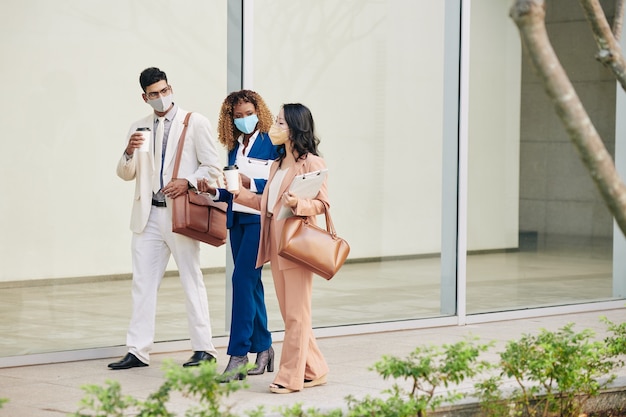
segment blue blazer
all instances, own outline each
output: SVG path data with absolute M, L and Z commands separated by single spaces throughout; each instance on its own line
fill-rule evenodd
M 277 147 L 273 145 L 267 133 L 259 132 L 253 145 L 246 156 L 250 158 L 273 161 L 279 157 Z M 227 219 L 227 227 L 231 228 L 233 224 L 233 220 L 232 199 L 233 195 L 225 189 L 219 188 L 219 201 L 228 202 Z M 245 216 L 239 216 L 240 223 L 258 223 L 260 219 L 259 215 L 250 214 Z M 267 182 L 267 178 L 253 178 L 257 190 L 256 194 L 262 194 Z M 235 147 L 228 154 L 228 165 L 234 165 L 238 149 L 241 144 L 237 142 Z

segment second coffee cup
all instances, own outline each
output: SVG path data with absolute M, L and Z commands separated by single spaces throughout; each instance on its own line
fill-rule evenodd
M 235 191 L 239 190 L 239 174 L 237 165 L 231 165 L 225 167 L 223 169 L 227 184 L 227 191 Z

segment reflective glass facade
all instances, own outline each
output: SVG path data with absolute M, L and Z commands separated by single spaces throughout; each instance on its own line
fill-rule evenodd
M 158 11 L 147 2 L 108 1 L 106 7 L 77 2 L 49 5 L 27 0 L 2 17 L 0 51 L 13 59 L 1 67 L 7 98 L 0 106 L 6 133 L 0 172 L 22 184 L 40 191 L 0 201 L 3 263 L 0 280 L 0 366 L 83 357 L 114 356 L 123 351 L 130 312 L 130 232 L 127 227 L 134 187 L 115 177 L 115 165 L 124 148 L 127 125 L 149 112 L 140 95 L 138 72 L 150 65 L 165 69 L 181 107 L 206 114 L 215 127 L 222 99 L 234 88 L 256 89 L 276 114 L 283 103 L 300 102 L 311 108 L 321 142 L 320 150 L 329 168 L 329 189 L 333 218 L 338 233 L 352 245 L 349 261 L 334 279 L 314 282 L 313 319 L 317 332 L 332 334 L 496 320 L 503 314 L 525 315 L 622 305 L 626 287 L 621 259 L 613 253 L 625 243 L 613 233 L 613 222 L 527 61 L 515 26 L 503 1 L 362 0 L 298 2 L 288 0 L 190 1 L 185 8 Z M 548 27 L 556 49 L 608 147 L 620 160 L 617 111 L 620 103 L 613 78 L 592 58 L 595 47 L 580 13 L 556 5 L 548 7 Z M 189 348 L 184 301 L 173 260 L 160 288 L 156 338 L 158 349 Z M 202 247 L 202 258 L 216 343 L 226 344 L 229 325 L 229 261 L 226 248 Z M 270 329 L 278 335 L 282 327 L 269 269 L 264 270 Z

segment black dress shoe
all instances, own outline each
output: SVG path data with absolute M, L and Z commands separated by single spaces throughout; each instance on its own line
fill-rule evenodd
M 111 363 L 107 366 L 111 369 L 116 370 L 124 369 L 128 369 L 136 367 L 145 367 L 150 366 L 140 360 L 136 356 L 131 353 L 127 353 L 125 357 L 120 360 L 121 361 Z
M 202 351 L 195 351 L 191 358 L 190 357 L 189 361 L 183 364 L 184 367 L 198 366 L 201 362 L 205 361 L 216 362 L 216 358 L 212 355 L 206 352 Z

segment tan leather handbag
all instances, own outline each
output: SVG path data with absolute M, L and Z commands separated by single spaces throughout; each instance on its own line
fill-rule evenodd
M 337 236 L 327 205 L 325 203 L 326 230 L 310 223 L 307 217 L 294 216 L 286 219 L 279 244 L 279 255 L 301 265 L 327 280 L 331 279 L 343 265 L 350 251 L 349 244 L 343 239 Z
M 199 193 L 195 190 L 190 189 L 185 193 L 173 199 L 172 214 L 172 231 L 217 247 L 223 245 L 226 241 L 227 232 L 226 223 L 226 217 L 227 203 L 213 201 L 208 195 Z M 177 178 L 183 146 L 191 112 L 186 115 L 184 122 L 184 127 L 179 141 L 173 174 L 173 179 Z

